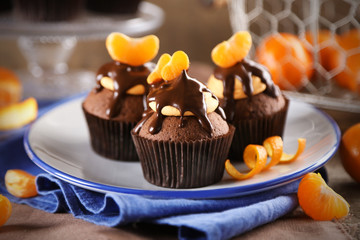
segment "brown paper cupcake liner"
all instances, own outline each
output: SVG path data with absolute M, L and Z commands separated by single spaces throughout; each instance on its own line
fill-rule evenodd
M 135 147 L 133 143 L 131 135 L 131 131 L 137 123 L 135 122 L 122 122 L 104 119 L 100 118 L 89 113 L 83 110 L 87 122 L 90 135 L 90 139 L 91 145 L 93 150 L 100 155 L 114 160 L 129 161 L 139 161 L 136 151 Z
M 265 139 L 271 136 L 283 136 L 287 114 L 289 102 L 286 98 L 286 103 L 283 109 L 276 113 L 268 117 L 260 118 L 261 119 L 242 120 L 238 122 L 233 124 L 236 128 L 232 143 L 230 149 L 229 154 L 229 158 L 233 161 L 243 161 L 243 152 L 246 146 L 250 144 L 257 144 L 262 145 Z
M 235 128 L 231 125 L 229 132 L 223 136 L 211 139 L 187 142 L 164 141 L 150 140 L 142 137 L 132 131 L 132 136 L 137 150 L 144 176 L 147 181 L 158 186 L 170 188 L 193 188 L 207 186 L 218 182 L 223 178 L 225 160 L 226 160 L 231 143 Z

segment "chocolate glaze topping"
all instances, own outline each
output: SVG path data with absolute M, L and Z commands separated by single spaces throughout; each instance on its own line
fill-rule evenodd
M 253 92 L 252 80 L 251 76 L 253 75 L 259 77 L 266 86 L 264 93 L 270 96 L 275 98 L 280 95 L 280 90 L 273 82 L 270 74 L 265 67 L 251 60 L 247 59 L 243 59 L 242 61 L 238 63 L 231 67 L 227 68 L 216 67 L 214 71 L 214 76 L 218 79 L 223 81 L 224 88 L 223 92 L 224 98 L 224 102 L 222 106 L 226 114 L 227 119 L 231 122 L 234 118 L 234 111 L 235 101 L 233 96 L 235 83 L 235 79 L 239 79 L 243 86 L 243 90 L 247 97 L 251 99 Z
M 156 117 L 150 125 L 149 133 L 154 134 L 158 133 L 161 129 L 163 121 L 165 117 L 161 112 L 162 108 L 166 106 L 171 106 L 177 108 L 180 112 L 181 123 L 179 127 L 183 127 L 183 118 L 186 111 L 192 112 L 200 124 L 207 132 L 211 137 L 212 126 L 207 116 L 205 98 L 203 93 L 207 92 L 211 93 L 209 89 L 201 82 L 188 76 L 187 72 L 184 70 L 180 76 L 173 80 L 168 82 L 163 81 L 156 86 L 153 86 L 147 98 L 148 102 L 156 101 L 156 112 L 154 112 L 150 109 L 144 112 L 144 117 L 137 125 L 134 130 L 137 134 L 142 126 L 152 114 L 156 114 Z M 215 111 L 225 119 L 225 115 L 222 109 L 219 106 Z M 215 95 L 212 95 L 213 98 L 217 99 Z
M 135 86 L 140 84 L 144 86 L 145 90 L 143 105 L 145 110 L 147 109 L 146 96 L 149 91 L 149 87 L 147 83 L 147 77 L 154 68 L 154 63 L 148 63 L 144 65 L 135 67 L 129 65 L 114 61 L 104 65 L 98 70 L 96 78 L 97 84 L 94 91 L 99 92 L 104 88 L 100 82 L 103 77 L 107 77 L 111 78 L 114 82 L 113 100 L 110 108 L 106 110 L 106 114 L 111 118 L 112 118 L 119 114 L 122 106 L 122 100 L 128 90 Z

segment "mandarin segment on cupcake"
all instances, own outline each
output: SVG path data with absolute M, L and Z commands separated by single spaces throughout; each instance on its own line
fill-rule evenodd
M 106 47 L 109 53 L 113 60 L 133 66 L 139 66 L 144 64 L 152 60 L 157 55 L 159 48 L 159 40 L 157 36 L 153 35 L 149 35 L 139 38 L 132 38 L 124 34 L 114 32 L 109 35 L 106 40 Z
M 188 57 L 186 53 L 182 51 L 176 51 L 172 56 L 169 62 L 162 68 L 161 73 L 162 78 L 166 81 L 170 81 L 174 79 L 179 76 L 182 72 L 183 70 L 187 70 L 189 68 L 190 62 Z
M 169 54 L 165 53 L 166 54 L 162 54 L 162 55 L 159 59 L 155 68 L 149 75 L 147 79 L 148 84 L 153 84 L 153 83 L 162 81 L 162 77 L 161 72 L 164 66 L 171 60 L 171 56 Z
M 246 31 L 239 31 L 232 36 L 229 40 L 221 42 L 216 46 L 212 49 L 211 55 L 213 62 L 217 65 L 224 68 L 230 67 L 234 65 L 239 62 L 247 56 L 252 44 L 252 39 L 250 33 Z

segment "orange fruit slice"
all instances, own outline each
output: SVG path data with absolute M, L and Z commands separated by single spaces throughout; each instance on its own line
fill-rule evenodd
M 144 64 L 150 61 L 157 55 L 159 48 L 159 39 L 154 35 L 149 35 L 139 38 L 132 38 L 124 34 L 120 33 L 111 33 L 106 40 L 106 47 L 109 53 L 113 60 L 133 66 L 139 66 Z
M 298 146 L 297 150 L 295 154 L 290 154 L 283 152 L 281 156 L 280 163 L 290 163 L 296 160 L 302 154 L 305 149 L 306 145 L 306 139 L 304 138 L 298 138 Z
M 303 43 L 297 36 L 287 33 L 277 33 L 269 36 L 260 43 L 256 51 L 256 57 L 258 62 L 263 65 L 266 66 L 272 76 L 274 83 L 284 90 L 299 90 L 307 84 L 313 73 L 313 60 L 312 56 Z
M 9 200 L 4 196 L 0 194 L 0 226 L 4 225 L 10 217 L 11 215 L 12 210 L 12 206 Z
M 166 81 L 170 81 L 173 80 L 181 74 L 183 70 L 187 70 L 189 68 L 190 62 L 188 57 L 186 53 L 182 51 L 176 51 L 171 57 L 170 61 L 169 61 L 165 64 L 161 70 L 161 74 L 162 78 Z
M 0 108 L 0 130 L 9 130 L 21 127 L 27 124 L 36 119 L 37 115 L 38 109 L 37 101 L 33 98 L 29 98 L 21 102 L 16 103 L 3 107 Z
M 0 107 L 1 107 L 15 103 L 19 101 L 20 101 L 22 94 L 22 87 L 21 83 L 17 77 L 13 72 L 8 69 L 1 67 L 0 68 Z
M 162 77 L 161 75 L 161 71 L 166 64 L 171 61 L 171 57 L 169 54 L 165 53 L 166 54 L 162 54 L 162 55 L 159 59 L 155 68 L 149 75 L 147 79 L 148 84 L 152 84 L 156 82 L 161 81 Z
M 236 33 L 229 39 L 220 43 L 214 47 L 211 53 L 211 57 L 214 63 L 220 67 L 227 68 L 232 66 L 239 62 L 248 55 L 252 45 L 252 39 L 250 33 L 246 31 L 240 31 Z
M 312 173 L 307 173 L 300 182 L 298 190 L 298 196 L 299 204 L 306 214 L 315 220 L 328 221 L 335 219 L 339 219 L 344 217 L 348 215 L 349 211 L 349 205 L 344 198 L 335 192 L 327 185 L 323 179 L 320 174 Z
M 340 145 L 340 155 L 342 163 L 344 168 L 352 178 L 356 181 L 360 183 L 360 137 L 359 139 L 360 133 L 360 123 L 357 123 L 346 130 L 342 137 Z
M 260 173 L 265 166 L 267 161 L 267 155 L 266 150 L 263 146 L 250 144 L 246 147 L 244 151 L 243 158 L 245 163 L 251 170 L 247 173 L 240 173 L 231 163 L 229 159 L 225 161 L 225 168 L 228 174 L 232 177 L 238 180 L 242 180 L 250 178 L 254 176 L 255 174 Z
M 11 169 L 13 170 L 8 170 L 5 175 L 5 185 L 8 192 L 14 196 L 21 198 L 26 198 L 33 197 L 37 195 L 37 191 L 36 187 L 35 180 L 36 177 L 22 170 L 18 169 Z

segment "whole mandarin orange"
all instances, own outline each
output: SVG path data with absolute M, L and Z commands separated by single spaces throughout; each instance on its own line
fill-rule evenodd
M 360 123 L 357 123 L 346 130 L 342 137 L 340 145 L 340 154 L 341 160 L 345 170 L 346 170 L 353 179 L 360 183 Z
M 353 29 L 339 36 L 338 42 L 341 48 L 340 53 L 336 54 L 332 54 L 328 56 L 329 61 L 328 65 L 330 70 L 341 68 L 341 71 L 335 75 L 335 80 L 338 85 L 351 91 L 355 92 L 360 93 L 360 34 L 360 30 L 356 29 Z
M 316 35 L 310 32 L 306 32 L 305 37 L 306 40 L 311 44 L 313 48 L 312 51 L 318 51 L 319 61 L 322 66 L 328 71 L 332 70 L 333 67 L 329 64 L 329 59 L 334 58 L 339 58 L 341 53 L 341 48 L 339 42 L 339 37 L 337 34 L 333 34 L 331 31 L 327 30 L 319 30 Z M 317 48 L 314 47 L 316 46 Z
M 296 90 L 300 89 L 307 84 L 313 72 L 313 59 L 311 53 L 306 48 L 302 41 L 295 35 L 287 33 L 279 33 L 268 36 L 261 42 L 256 51 L 256 55 L 257 61 L 267 67 L 273 79 L 274 83 L 284 90 Z

